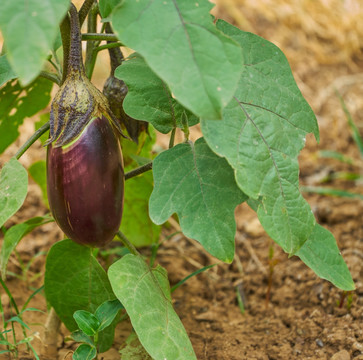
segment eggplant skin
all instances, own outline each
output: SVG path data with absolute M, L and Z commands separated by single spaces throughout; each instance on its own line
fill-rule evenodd
M 123 208 L 124 188 L 124 174 L 121 149 L 118 138 L 115 133 L 111 124 L 105 117 L 101 116 L 91 121 L 76 140 L 65 146 L 54 147 L 51 143 L 47 150 L 47 189 L 50 208 L 56 222 L 66 235 L 75 242 L 92 247 L 102 247 L 112 240 L 120 227 Z

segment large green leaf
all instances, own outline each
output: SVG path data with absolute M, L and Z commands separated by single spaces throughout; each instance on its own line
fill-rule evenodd
M 334 237 L 328 230 L 317 224 L 314 229 L 309 238 L 295 255 L 296 255 L 320 277 L 329 281 L 342 290 L 350 291 L 356 289 L 348 268 L 339 250 Z
M 27 194 L 28 184 L 28 176 L 27 172 L 21 164 L 15 159 L 17 158 L 13 158 L 3 166 L 0 175 L 0 227 L 20 208 L 24 201 Z
M 144 260 L 139 256 L 128 254 L 109 267 L 108 275 L 114 292 L 125 308 L 142 345 L 154 359 L 160 359 L 187 360 L 196 359 L 193 349 L 187 334 L 179 318 L 173 309 L 170 297 L 170 290 L 166 271 L 159 266 L 155 269 L 151 270 Z
M 163 133 L 168 133 L 175 127 L 179 127 L 183 128 L 182 117 L 186 117 L 190 127 L 200 122 L 198 118 L 187 110 L 174 99 L 166 84 L 153 72 L 140 55 L 136 54 L 116 69 L 115 76 L 125 82 L 128 88 L 128 92 L 123 103 L 124 110 L 130 116 L 136 119 L 150 122 L 159 131 Z
M 6 57 L 6 55 L 2 55 L 1 57 L 0 55 L 0 87 L 8 81 L 16 78 L 17 77 L 16 75 L 10 66 Z
M 153 189 L 153 180 L 152 173 L 148 172 L 140 176 L 135 177 L 128 180 L 125 186 L 124 208 L 121 226 L 121 230 L 130 240 L 136 247 L 146 246 L 158 241 L 161 229 L 162 228 L 152 222 L 149 216 L 149 207 L 148 202 Z
M 177 100 L 199 117 L 220 119 L 223 107 L 227 105 L 234 93 L 241 72 L 242 52 L 240 47 L 228 37 L 218 31 L 209 12 L 213 5 L 208 1 L 177 0 L 159 1 L 145 0 L 139 1 L 125 0 L 114 10 L 111 16 L 113 27 L 122 42 L 140 53 L 154 72 L 168 85 Z
M 90 248 L 77 244 L 70 240 L 63 240 L 53 245 L 47 256 L 45 278 L 44 282 L 47 301 L 53 306 L 60 319 L 71 332 L 77 329 L 77 325 L 72 315 L 78 310 L 85 310 L 94 313 L 99 306 L 106 301 L 115 299 L 109 281 L 105 272 L 101 266 L 94 257 Z M 99 333 L 100 352 L 106 351 L 112 344 L 114 333 L 115 323 Z
M 206 119 L 202 120 L 202 131 L 209 146 L 219 155 L 225 157 L 234 169 L 238 186 L 251 198 L 257 200 L 256 210 L 261 223 L 269 235 L 288 253 L 295 253 L 308 238 L 315 224 L 315 219 L 309 206 L 300 193 L 298 180 L 299 170 L 297 157 L 305 142 L 305 137 L 308 132 L 313 132 L 318 138 L 318 131 L 316 119 L 311 109 L 301 94 L 295 82 L 285 56 L 275 45 L 253 34 L 244 32 L 225 22 L 219 22 L 217 26 L 243 46 L 246 56 L 242 65 L 245 69 L 240 79 L 238 88 L 233 99 L 223 111 L 223 120 L 219 122 Z
M 121 0 L 99 0 L 99 8 L 102 18 L 105 18 L 109 16 L 115 7 L 119 4 Z
M 39 78 L 28 86 L 24 88 L 21 87 L 18 82 L 9 83 L 0 90 L 0 135 L 0 154 L 11 144 L 16 140 L 19 135 L 18 128 L 23 122 L 26 117 L 31 117 L 47 106 L 51 98 L 50 94 L 53 84 L 53 83 L 46 79 Z
M 27 85 L 34 80 L 41 70 L 47 56 L 55 41 L 60 22 L 66 13 L 70 2 L 69 0 L 10 0 L 0 0 L 0 26 L 6 45 L 7 53 L 7 57 L 13 69 L 19 77 L 23 85 Z
M 2 278 L 4 279 L 6 275 L 6 268 L 8 260 L 12 252 L 15 248 L 21 239 L 30 232 L 37 227 L 52 221 L 54 220 L 49 216 L 45 216 L 43 217 L 35 217 L 24 222 L 25 223 L 16 224 L 6 231 L 3 242 L 0 255 L 0 270 Z
M 126 340 L 125 343 L 120 350 L 121 358 L 123 360 L 153 360 L 150 356 L 146 351 L 140 342 L 135 332 L 132 332 Z
M 174 213 L 178 214 L 181 227 L 184 234 L 200 242 L 209 253 L 226 262 L 232 262 L 234 254 L 234 240 L 236 229 L 234 210 L 236 206 L 246 200 L 246 197 L 238 187 L 235 181 L 233 171 L 224 158 L 219 157 L 212 152 L 202 137 L 195 144 L 191 143 L 180 144 L 158 155 L 154 161 L 153 167 L 154 183 L 154 189 L 150 199 L 150 217 L 157 224 L 162 224 Z

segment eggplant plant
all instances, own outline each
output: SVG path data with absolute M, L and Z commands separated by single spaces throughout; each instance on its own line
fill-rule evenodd
M 2 167 L 0 178 L 0 223 L 4 236 L 0 257 L 1 276 L 6 279 L 6 263 L 20 240 L 35 228 L 49 222 L 49 214 L 8 228 L 6 222 L 21 208 L 27 193 L 28 172 L 41 187 L 53 218 L 65 235 L 65 239 L 54 243 L 47 256 L 44 284 L 46 298 L 52 309 L 49 315 L 60 319 L 72 334 L 72 338 L 81 344 L 73 354 L 74 359 L 92 359 L 112 346 L 116 324 L 128 316 L 139 345 L 149 357 L 158 360 L 186 360 L 197 359 L 187 332 L 173 308 L 167 271 L 146 261 L 137 248 L 158 243 L 161 226 L 175 213 L 183 233 L 199 242 L 207 252 L 223 262 L 231 263 L 234 259 L 236 226 L 234 209 L 245 201 L 256 213 L 267 234 L 290 256 L 297 256 L 319 276 L 345 291 L 354 290 L 354 283 L 332 234 L 317 223 L 309 204 L 300 193 L 298 157 L 309 132 L 319 141 L 318 125 L 314 113 L 299 91 L 285 57 L 279 48 L 261 37 L 241 30 L 222 20 L 214 21 L 210 14 L 213 5 L 207 1 L 85 0 L 79 10 L 68 0 L 33 1 L 24 7 L 21 0 L 1 3 L 0 26 L 4 41 L 0 58 L 0 149 L 1 153 L 18 138 L 20 123 L 48 107 L 53 86 L 59 87 L 50 105 L 50 113 L 41 116 L 35 132 Z M 109 51 L 111 71 L 102 93 L 90 82 L 99 51 Z M 27 171 L 18 160 L 38 138 L 46 146 L 47 162 L 36 163 Z M 126 250 L 107 270 L 97 260 L 98 248 L 107 249 L 111 241 L 120 241 Z M 155 155 L 152 150 L 156 132 L 170 135 L 169 147 Z M 194 142 L 189 139 L 190 128 L 199 124 L 203 136 Z M 184 140 L 179 143 L 175 141 L 177 128 L 183 133 Z M 87 18 L 87 32 L 81 34 L 80 27 Z M 82 41 L 87 44 L 84 63 L 82 57 Z M 127 58 L 122 52 L 125 47 L 132 50 Z

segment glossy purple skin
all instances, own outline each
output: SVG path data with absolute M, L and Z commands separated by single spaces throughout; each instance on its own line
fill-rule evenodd
M 50 209 L 58 225 L 69 238 L 78 243 L 93 247 L 102 247 L 113 239 L 120 226 L 123 208 L 124 186 L 124 174 L 120 144 L 113 130 L 112 126 L 106 118 L 102 117 L 94 120 L 86 127 L 81 136 L 71 145 L 65 148 L 59 147 L 54 148 L 50 143 L 47 153 L 47 187 Z

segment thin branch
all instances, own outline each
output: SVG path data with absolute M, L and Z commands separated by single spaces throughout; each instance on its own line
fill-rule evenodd
M 121 231 L 118 231 L 117 234 L 119 238 L 123 244 L 132 254 L 137 256 L 140 255 L 140 254 L 136 248 L 127 238 Z
M 176 131 L 176 127 L 175 126 L 172 130 L 169 142 L 169 149 L 173 147 L 174 145 Z
M 98 52 L 99 51 L 101 51 L 107 49 L 118 48 L 124 45 L 120 42 L 112 42 L 110 43 L 96 47 L 94 50 Z
M 119 41 L 119 39 L 113 34 L 108 34 L 102 33 L 104 34 L 96 33 L 83 33 L 82 36 L 82 40 L 96 40 L 115 41 Z
M 45 124 L 34 133 L 21 147 L 17 152 L 15 155 L 16 159 L 19 159 L 35 141 L 40 138 L 43 134 L 49 130 L 50 126 L 49 122 L 48 122 Z
M 152 169 L 153 162 L 150 162 L 146 164 L 128 172 L 125 175 L 125 180 L 127 180 L 131 178 L 141 174 Z
M 40 75 L 39 76 L 47 79 L 57 84 L 59 86 L 61 81 L 57 74 L 45 71 L 41 71 Z

